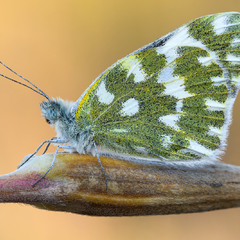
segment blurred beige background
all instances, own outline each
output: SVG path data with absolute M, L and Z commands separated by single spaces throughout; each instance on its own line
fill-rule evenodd
M 0 1 L 0 59 L 15 70 L 35 83 L 49 95 L 55 97 L 60 96 L 65 99 L 76 100 L 95 77 L 120 58 L 163 35 L 190 20 L 203 15 L 219 12 L 230 11 L 240 11 L 240 0 L 203 0 L 199 1 L 187 0 L 149 0 L 145 1 L 123 0 L 119 1 L 111 0 L 51 0 L 29 0 L 17 1 L 12 1 Z M 66 213 L 50 212 L 19 204 L 1 204 L 0 209 L 0 240 L 31 239 L 39 240 L 46 239 L 82 239 L 86 240 L 99 239 L 161 239 L 190 240 L 207 239 L 228 240 L 240 238 L 240 208 L 205 213 L 163 216 L 114 218 L 92 217 Z M 34 151 L 41 142 L 52 137 L 56 134 L 41 117 L 39 105 L 43 99 L 38 95 L 25 88 L 0 78 L 0 107 L 1 111 L 0 126 L 0 144 L 1 148 L 0 173 L 4 174 L 14 170 L 24 156 Z M 240 165 L 240 149 L 239 145 L 240 137 L 240 98 L 238 98 L 235 108 L 228 149 L 223 161 Z M 0 73 L 6 73 L 0 67 Z

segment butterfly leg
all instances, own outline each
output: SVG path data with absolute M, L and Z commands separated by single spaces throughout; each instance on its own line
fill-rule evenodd
M 106 191 L 108 191 L 108 180 L 102 164 L 100 159 L 99 155 L 95 141 L 93 142 L 97 158 L 101 169 L 105 179 L 106 185 Z
M 58 139 L 54 140 L 50 139 L 52 140 L 46 140 L 39 145 L 39 146 L 34 153 L 29 156 L 28 158 L 18 165 L 18 169 L 19 168 L 22 166 L 28 161 L 36 154 L 37 154 L 37 153 L 45 143 L 49 143 L 47 144 L 49 145 L 53 143 L 67 143 L 67 141 L 63 139 Z M 44 151 L 44 153 L 45 153 L 49 146 L 48 145 Z
M 52 162 L 50 167 L 49 168 L 41 178 L 35 182 L 32 186 L 35 187 L 36 185 L 37 184 L 47 175 L 54 165 L 56 158 L 58 152 L 60 148 L 67 149 L 72 148 L 72 146 L 57 146 L 57 148 L 54 154 Z
M 45 177 L 52 168 L 55 162 L 56 157 L 59 149 L 61 147 L 59 146 L 58 145 L 54 155 L 51 165 L 49 168 L 42 177 L 33 184 L 32 187 L 35 187 L 36 185 L 37 184 Z
M 42 155 L 46 153 L 48 149 L 51 144 L 51 142 L 49 142 L 46 147 L 42 154 Z M 54 140 L 59 139 L 57 137 L 53 137 L 49 140 Z

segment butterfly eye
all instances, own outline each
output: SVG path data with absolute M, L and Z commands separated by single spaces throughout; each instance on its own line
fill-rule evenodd
M 48 124 L 50 124 L 51 123 L 49 119 L 45 119 Z

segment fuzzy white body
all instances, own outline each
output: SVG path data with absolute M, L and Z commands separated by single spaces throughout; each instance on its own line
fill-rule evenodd
M 90 129 L 80 129 L 75 119 L 76 109 L 76 102 L 68 101 L 63 100 L 59 98 L 60 99 L 54 99 L 51 101 L 46 101 L 41 104 L 42 116 L 55 128 L 57 135 L 57 139 L 66 141 L 66 144 L 72 147 L 68 149 L 73 152 L 77 152 L 81 154 L 87 154 L 85 153 L 93 154 L 93 144 L 92 135 Z

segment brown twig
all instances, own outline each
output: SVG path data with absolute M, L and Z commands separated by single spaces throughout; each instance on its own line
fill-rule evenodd
M 104 167 L 108 180 L 108 190 L 106 193 L 106 183 L 103 174 L 95 157 L 87 155 L 71 154 L 58 154 L 54 167 L 45 178 L 34 187 L 32 185 L 43 175 L 50 165 L 52 160 L 53 154 L 47 154 L 34 157 L 19 169 L 12 173 L 0 176 L 0 202 L 18 202 L 30 204 L 44 209 L 71 212 L 82 214 L 102 216 L 124 216 L 145 215 L 168 214 L 185 213 L 205 211 L 235 207 L 240 206 L 240 167 L 230 165 L 219 162 L 202 167 L 194 168 L 164 167 L 162 166 L 138 164 L 110 158 L 101 157 L 101 161 Z

